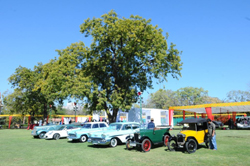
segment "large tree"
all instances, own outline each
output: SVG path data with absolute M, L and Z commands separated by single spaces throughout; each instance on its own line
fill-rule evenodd
M 9 113 L 29 114 L 33 116 L 36 114 L 43 114 L 45 119 L 46 116 L 47 118 L 48 110 L 47 112 L 48 104 L 53 104 L 52 100 L 49 102 L 46 97 L 41 93 L 40 89 L 35 90 L 34 88 L 37 81 L 40 79 L 43 65 L 40 63 L 36 66 L 34 66 L 34 70 L 29 69 L 25 67 L 19 66 L 16 70 L 14 74 L 13 74 L 9 77 L 9 81 L 13 88 L 14 88 L 14 92 L 13 93 L 4 95 L 4 105 L 9 108 Z
M 136 102 L 138 98 L 137 93 L 139 91 L 143 92 L 148 88 L 152 88 L 152 79 L 155 78 L 163 82 L 169 74 L 174 78 L 178 79 L 181 75 L 180 71 L 182 65 L 178 50 L 175 49 L 175 45 L 171 43 L 169 48 L 166 41 L 168 35 L 163 36 L 163 30 L 151 24 L 151 20 L 147 20 L 139 16 L 135 16 L 131 15 L 130 18 L 119 18 L 113 10 L 107 14 L 103 14 L 100 18 L 87 19 L 80 27 L 80 31 L 87 37 L 91 36 L 92 40 L 90 47 L 85 46 L 83 42 L 75 43 L 63 50 L 58 51 L 60 56 L 58 62 L 54 62 L 53 73 L 56 75 L 52 76 L 49 72 L 45 74 L 50 83 L 57 84 L 55 79 L 62 79 L 64 88 L 58 88 L 58 95 L 65 94 L 64 96 L 71 95 L 80 98 L 85 99 L 86 105 L 90 110 L 106 110 L 110 122 L 115 122 L 117 114 L 119 109 L 124 110 L 130 109 L 131 105 Z M 45 91 L 52 85 L 40 82 L 40 87 Z M 55 66 L 61 63 L 65 64 L 65 69 Z M 70 83 L 64 82 L 69 80 Z M 71 93 L 69 90 L 73 88 Z M 53 77 L 55 77 L 53 83 Z

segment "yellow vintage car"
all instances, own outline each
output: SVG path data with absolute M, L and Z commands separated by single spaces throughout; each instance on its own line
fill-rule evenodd
M 207 119 L 201 118 L 189 118 L 191 119 L 186 119 L 180 122 L 179 124 L 184 126 L 183 127 L 182 130 L 175 137 L 174 135 L 169 138 L 168 137 L 168 141 L 164 141 L 165 145 L 167 146 L 170 151 L 174 151 L 178 148 L 185 148 L 185 150 L 189 153 L 193 153 L 196 151 L 199 144 L 205 144 L 206 147 L 209 148 L 208 131 L 208 126 Z

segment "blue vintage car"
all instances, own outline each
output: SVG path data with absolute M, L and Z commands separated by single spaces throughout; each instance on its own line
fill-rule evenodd
M 108 145 L 112 147 L 116 147 L 118 143 L 126 143 L 127 140 L 131 134 L 135 134 L 134 133 L 139 131 L 140 125 L 139 123 L 133 122 L 118 122 L 116 123 L 111 123 L 107 129 L 107 130 L 96 132 L 89 133 L 89 137 L 88 142 L 93 144 L 96 145 Z
M 84 123 L 84 126 L 83 124 L 82 128 L 69 131 L 68 132 L 68 140 L 71 141 L 76 141 L 85 142 L 87 141 L 89 136 L 88 133 L 95 132 L 106 129 L 108 126 L 109 125 L 105 122 L 86 122 L 88 123 Z
M 38 138 L 43 139 L 45 135 L 48 131 L 57 130 L 62 126 L 64 125 L 47 125 L 45 126 L 38 126 L 34 127 L 33 131 L 32 129 L 31 135 L 35 138 Z M 68 124 L 64 126 L 72 126 L 72 128 L 76 126 L 79 126 L 80 128 L 80 123 L 77 123 L 73 124 Z

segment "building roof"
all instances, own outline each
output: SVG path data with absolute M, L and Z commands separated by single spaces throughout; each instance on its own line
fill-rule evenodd
M 206 104 L 200 105 L 182 106 L 177 106 L 169 107 L 169 110 L 180 111 L 192 112 L 201 113 L 206 113 L 205 107 L 211 107 L 212 111 L 212 113 L 219 113 L 236 112 L 250 112 L 250 101 L 246 101 L 248 102 L 242 102 L 224 103 Z

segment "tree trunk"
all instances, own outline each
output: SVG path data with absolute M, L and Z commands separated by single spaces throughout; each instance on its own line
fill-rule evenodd
M 47 103 L 44 103 L 44 114 L 43 112 L 44 116 L 43 119 L 44 121 L 47 117 Z
M 109 122 L 110 123 L 116 122 L 117 114 L 119 109 L 117 108 L 118 109 L 113 109 L 113 113 L 112 116 L 109 112 L 108 116 Z

